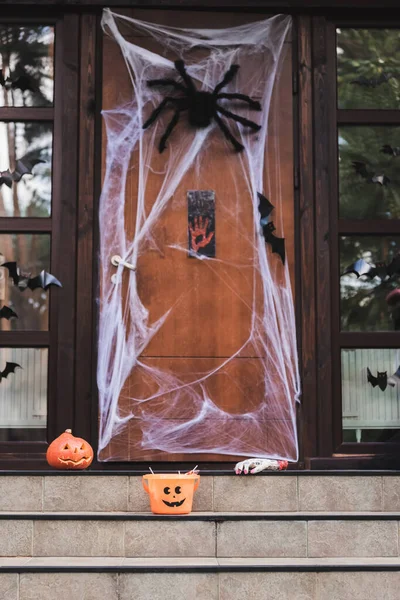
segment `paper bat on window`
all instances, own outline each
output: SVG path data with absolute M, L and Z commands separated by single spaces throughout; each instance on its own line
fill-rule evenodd
M 394 387 L 399 384 L 400 380 L 400 365 L 397 370 L 393 375 L 389 377 L 387 381 L 390 386 Z
M 28 174 L 32 174 L 32 170 L 37 164 L 46 162 L 42 160 L 34 158 L 29 158 L 29 155 L 25 155 L 25 156 L 17 160 L 16 163 L 15 170 L 12 172 L 8 169 L 5 171 L 0 172 L 0 186 L 3 184 L 7 185 L 11 189 L 13 182 L 19 182 L 23 176 Z
M 18 366 L 18 368 L 22 368 L 19 364 L 11 362 L 6 362 L 6 365 L 4 370 L 0 372 L 0 383 L 3 378 L 7 378 L 10 373 L 15 373 L 15 370 Z
M 31 278 L 28 276 L 18 275 L 17 262 L 7 262 L 0 265 L 7 268 L 9 272 L 9 276 L 13 279 L 14 284 L 23 292 L 26 288 L 33 290 L 37 288 L 42 288 L 47 290 L 49 286 L 54 285 L 62 288 L 62 285 L 58 279 L 51 274 L 43 270 L 38 276 Z
M 259 203 L 258 207 L 261 217 L 260 222 L 262 229 L 264 239 L 271 247 L 273 253 L 278 253 L 284 265 L 285 263 L 285 242 L 284 238 L 279 238 L 272 233 L 276 230 L 273 222 L 267 220 L 272 211 L 273 211 L 274 207 L 267 198 L 260 193 L 258 193 Z
M 377 262 L 374 267 L 363 259 L 359 259 L 350 265 L 342 274 L 343 275 L 354 273 L 358 278 L 364 275 L 371 279 L 377 276 L 382 280 L 395 275 L 400 274 L 400 254 L 396 254 L 396 255 L 389 264 L 382 262 Z
M 351 84 L 359 85 L 365 87 L 375 88 L 384 83 L 387 83 L 394 76 L 389 73 L 381 73 L 379 76 L 375 77 L 368 78 L 362 75 L 351 81 Z
M 382 391 L 385 391 L 388 381 L 387 374 L 386 370 L 385 372 L 377 372 L 377 377 L 373 376 L 371 372 L 367 366 L 367 379 L 368 381 L 372 386 L 374 389 L 377 385 Z
M 390 183 L 390 179 L 386 175 L 382 173 L 378 174 L 373 171 L 368 170 L 366 163 L 359 161 L 353 161 L 352 165 L 356 173 L 366 180 L 367 183 L 376 183 L 382 185 L 387 185 Z
M 0 319 L 3 318 L 9 320 L 12 318 L 18 318 L 18 315 L 12 309 L 7 306 L 3 306 L 0 310 Z
M 384 144 L 379 152 L 390 155 L 394 157 L 396 157 L 400 156 L 400 147 L 392 147 L 392 146 L 388 144 Z
M 19 89 L 23 92 L 28 90 L 34 92 L 37 87 L 32 77 L 25 72 L 21 68 L 20 73 L 12 72 L 10 70 L 10 74 L 8 77 L 4 77 L 3 70 L 0 70 L 0 86 L 4 87 L 6 90 L 11 89 Z

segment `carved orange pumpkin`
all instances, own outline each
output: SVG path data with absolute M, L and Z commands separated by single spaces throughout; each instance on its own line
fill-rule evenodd
M 93 459 L 93 449 L 85 440 L 72 436 L 72 430 L 68 429 L 52 442 L 49 446 L 47 450 L 46 456 L 48 464 L 53 467 L 59 469 L 68 469 L 81 470 L 87 468 L 91 463 Z

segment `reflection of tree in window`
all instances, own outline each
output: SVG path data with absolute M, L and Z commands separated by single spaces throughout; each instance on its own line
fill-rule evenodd
M 343 331 L 392 331 L 394 326 L 386 300 L 387 295 L 393 290 L 400 286 L 400 277 L 394 277 L 382 281 L 378 276 L 371 280 L 365 276 L 358 278 L 353 274 L 340 277 L 341 315 L 341 326 Z M 350 236 L 342 237 L 340 241 L 340 265 L 341 273 L 359 257 L 371 263 L 384 262 L 389 263 L 400 249 L 400 237 L 376 236 Z
M 383 152 L 383 147 L 388 144 L 394 148 L 400 145 L 400 127 L 342 126 L 339 130 L 339 191 L 340 213 L 341 218 L 355 219 L 360 218 L 381 219 L 400 218 L 400 158 Z M 354 161 L 364 162 L 368 170 L 378 175 L 385 175 L 391 180 L 385 185 L 368 181 L 357 173 L 353 165 Z
M 53 55 L 54 31 L 52 27 L 44 26 L 26 26 L 22 27 L 1 25 L 0 30 L 0 67 L 3 77 L 8 83 L 0 87 L 0 106 L 51 106 L 53 99 Z M 20 77 L 29 82 L 30 89 L 24 91 L 18 88 L 18 81 Z M 16 87 L 12 87 L 13 81 Z
M 46 217 L 50 216 L 51 198 L 51 169 L 52 147 L 52 128 L 50 124 L 39 122 L 24 122 L 10 123 L 0 122 L 0 148 L 8 149 L 8 153 L 2 153 L 0 157 L 0 169 L 4 170 L 8 168 L 12 171 L 15 165 L 16 160 L 25 156 L 45 161 L 36 165 L 33 170 L 33 175 L 26 175 L 18 183 L 14 183 L 11 189 L 3 184 L 0 189 L 0 216 Z
M 338 104 L 339 108 L 367 108 L 396 109 L 400 107 L 400 29 L 354 29 L 346 28 L 337 30 L 337 62 Z M 371 85 L 361 85 L 353 81 L 363 81 L 362 77 L 371 80 Z

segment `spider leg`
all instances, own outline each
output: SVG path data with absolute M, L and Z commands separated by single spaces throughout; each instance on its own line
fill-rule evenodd
M 232 65 L 229 69 L 225 74 L 222 80 L 218 83 L 213 92 L 214 95 L 217 95 L 220 90 L 233 80 L 234 77 L 239 69 L 239 65 Z
M 169 102 L 175 103 L 177 99 L 172 97 L 167 97 L 162 100 L 162 101 L 153 111 L 150 116 L 147 120 L 143 125 L 143 129 L 145 129 L 152 125 L 157 118 Z
M 168 78 L 165 78 L 161 79 L 148 80 L 146 84 L 150 87 L 167 86 L 171 86 L 178 90 L 185 92 L 186 90 L 185 86 L 184 86 L 180 83 L 172 79 Z
M 160 141 L 159 146 L 159 152 L 162 153 L 166 147 L 166 142 L 179 120 L 180 114 L 182 109 L 177 109 L 174 114 L 165 131 Z
M 242 117 L 231 112 L 217 105 L 217 111 L 224 115 L 225 116 L 234 120 L 240 123 L 245 126 L 249 127 L 255 131 L 259 131 L 261 128 L 261 126 L 250 120 L 244 117 Z
M 260 102 L 256 101 L 252 99 L 248 96 L 244 94 L 238 93 L 221 93 L 217 95 L 218 99 L 222 98 L 231 99 L 236 99 L 241 100 L 248 103 L 250 107 L 256 110 L 262 110 Z
M 216 122 L 222 131 L 224 135 L 232 144 L 237 152 L 241 152 L 244 148 L 244 147 L 231 133 L 225 124 L 219 116 L 220 115 L 216 114 L 215 113 L 214 118 Z
M 182 78 L 186 85 L 188 89 L 192 92 L 196 92 L 196 88 L 192 79 L 188 73 L 187 73 L 184 61 L 180 60 L 176 60 L 174 64 L 176 69 Z

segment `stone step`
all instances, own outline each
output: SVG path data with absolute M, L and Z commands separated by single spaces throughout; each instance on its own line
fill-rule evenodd
M 331 472 L 321 474 L 315 471 L 287 472 L 261 474 L 256 476 L 216 475 L 202 475 L 199 490 L 195 493 L 193 511 L 247 512 L 260 511 L 266 512 L 291 511 L 368 511 L 385 512 L 400 511 L 400 474 L 396 472 L 372 473 Z M 142 487 L 141 475 L 132 475 L 126 472 L 101 474 L 95 471 L 66 473 L 56 472 L 44 472 L 13 474 L 0 471 L 0 511 L 87 511 L 121 511 L 144 512 L 149 511 L 149 499 Z
M 140 514 L 108 513 L 77 514 L 37 513 L 1 513 L 0 518 L 0 556 L 7 557 L 85 556 L 98 557 L 189 557 L 220 558 L 224 557 L 275 558 L 399 557 L 399 513 L 332 513 L 328 514 L 292 513 L 262 514 L 203 513 L 178 517 L 170 517 Z
M 111 559 L 106 557 L 92 558 L 49 557 L 45 559 L 0 559 L 0 598 L 10 600 L 51 600 L 62 598 L 94 600 L 240 600 L 247 599 L 284 600 L 352 600 L 359 598 L 365 600 L 399 600 L 400 562 L 398 558 L 374 559 L 276 559 L 260 560 L 243 558 L 229 559 Z

